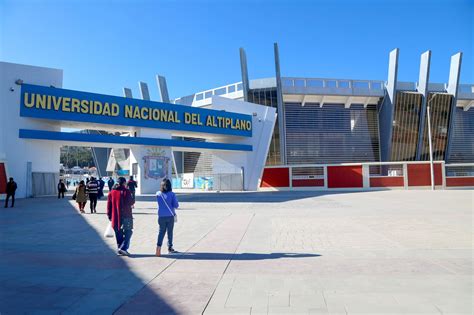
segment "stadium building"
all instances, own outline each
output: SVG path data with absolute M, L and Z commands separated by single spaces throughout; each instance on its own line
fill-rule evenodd
M 387 80 L 284 77 L 280 76 L 280 62 L 277 43 L 274 47 L 275 65 L 275 77 L 262 79 L 248 79 L 246 52 L 240 49 L 242 81 L 175 99 L 174 103 L 200 107 L 209 104 L 214 95 L 275 107 L 278 116 L 265 166 L 287 166 L 348 163 L 406 161 L 429 161 L 428 120 L 427 108 L 430 107 L 430 117 L 433 160 L 449 163 L 474 163 L 474 84 L 460 84 L 459 80 L 461 68 L 462 53 L 452 55 L 448 83 L 429 82 L 431 51 L 421 54 L 418 82 L 401 82 L 397 80 L 399 48 L 389 54 L 388 75 Z M 207 173 L 212 167 L 212 158 L 205 154 L 184 153 L 180 170 L 185 173 Z M 465 166 L 468 172 L 474 171 L 473 167 Z

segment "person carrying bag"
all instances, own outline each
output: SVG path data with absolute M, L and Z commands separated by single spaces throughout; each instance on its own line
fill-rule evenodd
M 160 191 L 157 192 L 158 216 L 159 231 L 158 236 L 156 251 L 156 256 L 161 256 L 161 249 L 163 240 L 166 233 L 168 237 L 168 253 L 178 253 L 173 247 L 173 233 L 174 225 L 177 221 L 177 215 L 175 209 L 179 208 L 179 204 L 175 194 L 172 192 L 172 188 L 170 180 L 166 178 L 162 180 Z
M 130 255 L 128 251 L 130 244 L 131 237 L 133 233 L 133 224 L 132 207 L 134 203 L 131 193 L 125 186 L 126 182 L 125 178 L 120 177 L 118 181 L 119 185 L 108 194 L 107 205 L 107 214 L 116 237 L 117 245 L 117 255 L 129 256 Z

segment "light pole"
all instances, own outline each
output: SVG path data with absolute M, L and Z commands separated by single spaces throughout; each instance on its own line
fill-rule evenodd
M 431 190 L 435 190 L 434 173 L 433 153 L 432 148 L 431 124 L 430 111 L 430 105 L 431 101 L 433 101 L 437 95 L 436 93 L 428 102 L 427 105 L 427 113 L 428 133 L 429 150 L 430 162 L 430 166 L 431 186 Z

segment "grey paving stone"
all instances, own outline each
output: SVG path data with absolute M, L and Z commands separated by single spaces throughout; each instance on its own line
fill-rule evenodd
M 135 209 L 135 228 L 130 250 L 132 257 L 116 257 L 114 239 L 104 239 L 102 235 L 107 223 L 104 200 L 99 201 L 98 215 L 80 215 L 70 201 L 51 198 L 20 200 L 18 208 L 0 211 L 0 312 L 4 313 L 131 314 L 251 314 L 344 314 L 348 313 L 397 314 L 405 313 L 428 314 L 442 313 L 472 314 L 472 277 L 473 191 L 414 191 L 340 192 L 219 193 L 178 194 L 182 208 L 179 221 L 175 228 L 175 247 L 184 254 L 154 257 L 157 236 L 156 207 L 153 195 L 139 197 Z

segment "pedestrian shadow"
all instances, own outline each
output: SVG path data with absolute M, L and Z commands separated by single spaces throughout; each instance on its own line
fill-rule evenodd
M 176 193 L 180 202 L 211 203 L 277 203 L 312 198 L 317 198 L 331 195 L 357 193 L 362 191 L 357 189 L 353 190 L 333 190 L 335 191 L 321 190 L 307 191 L 303 190 L 281 191 L 262 191 L 224 192 L 186 192 L 180 191 Z M 156 195 L 136 195 L 136 201 L 156 201 Z M 371 191 L 363 191 L 365 193 L 372 193 L 377 191 L 375 190 Z
M 184 253 L 168 254 L 164 254 L 159 258 L 165 258 L 181 260 L 229 260 L 246 261 L 269 260 L 275 259 L 298 258 L 307 258 L 318 257 L 323 256 L 319 254 L 299 253 L 222 253 L 200 252 L 182 252 Z M 131 258 L 140 258 L 153 257 L 156 255 L 146 254 L 136 254 L 131 256 Z
M 63 199 L 44 197 L 45 198 L 21 199 L 16 202 L 15 207 L 0 211 L 0 295 L 0 314 L 46 313 L 59 314 L 65 313 L 84 314 L 176 314 L 180 311 L 172 306 L 154 290 L 150 289 L 146 281 L 136 274 L 125 257 L 118 257 L 114 249 L 114 239 L 106 240 L 102 237 L 103 229 L 98 230 L 91 225 L 101 224 L 105 227 L 108 221 L 104 215 L 87 216 L 80 214 L 73 204 Z

